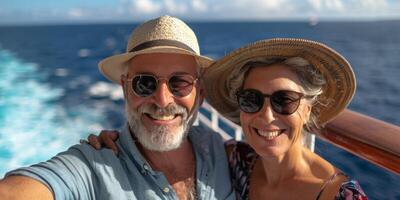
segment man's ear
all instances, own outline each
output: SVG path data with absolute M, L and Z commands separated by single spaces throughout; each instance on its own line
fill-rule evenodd
M 199 97 L 200 103 L 201 106 L 205 98 L 205 92 L 206 92 L 203 86 L 201 84 L 200 86 L 199 91 L 199 95 L 200 99 Z
M 120 77 L 120 84 L 123 90 L 124 98 L 126 99 L 128 94 L 126 88 L 127 90 L 125 82 L 125 76 L 123 73 Z

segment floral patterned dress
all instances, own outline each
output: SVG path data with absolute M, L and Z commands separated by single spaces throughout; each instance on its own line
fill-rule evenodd
M 234 188 L 236 192 L 237 199 L 244 200 L 248 200 L 250 182 L 249 184 L 249 178 L 256 160 L 257 160 L 258 156 L 252 148 L 246 143 L 242 142 L 238 142 L 234 140 L 230 140 L 225 143 L 226 147 L 231 150 L 229 157 L 229 164 L 231 173 L 232 183 Z M 335 200 L 369 200 L 365 194 L 356 180 L 349 180 L 349 181 L 343 182 L 340 188 L 338 193 L 335 198 Z M 330 177 L 324 184 L 321 189 L 318 195 L 317 200 L 318 200 L 320 196 L 325 188 L 336 176 L 341 175 L 347 176 L 340 172 Z

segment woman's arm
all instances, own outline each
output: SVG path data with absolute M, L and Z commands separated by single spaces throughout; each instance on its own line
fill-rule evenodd
M 98 150 L 105 147 L 106 148 L 110 149 L 116 154 L 118 154 L 118 148 L 115 143 L 115 142 L 119 137 L 119 132 L 114 130 L 102 130 L 98 136 L 94 135 L 95 134 L 90 134 L 87 139 L 88 139 L 88 142 L 87 143 L 91 145 L 94 148 Z

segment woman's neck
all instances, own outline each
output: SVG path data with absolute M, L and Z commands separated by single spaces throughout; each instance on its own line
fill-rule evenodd
M 293 144 L 293 146 L 284 154 L 280 156 L 274 157 L 264 157 L 260 156 L 260 162 L 258 164 L 266 178 L 267 185 L 276 186 L 285 181 L 301 174 L 308 168 L 304 157 L 302 151 L 303 147 L 299 144 Z

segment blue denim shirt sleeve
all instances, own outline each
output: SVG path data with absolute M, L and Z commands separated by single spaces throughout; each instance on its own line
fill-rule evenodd
M 39 181 L 46 185 L 52 192 L 55 199 L 71 200 L 78 199 L 84 200 L 89 199 L 124 199 L 127 195 L 129 199 L 135 199 L 128 196 L 127 192 L 122 189 L 130 186 L 120 162 L 113 152 L 107 149 L 97 151 L 85 144 L 86 145 L 77 145 L 73 146 L 66 151 L 61 153 L 47 161 L 36 164 L 29 167 L 21 168 L 7 173 L 6 176 L 15 175 L 21 175 L 30 177 Z M 115 191 L 122 191 L 115 193 Z
M 89 162 L 81 152 L 90 147 L 82 147 L 78 148 L 72 147 L 67 151 L 59 154 L 48 161 L 36 164 L 29 167 L 21 168 L 6 174 L 6 176 L 15 175 L 22 175 L 31 177 L 45 184 L 52 192 L 55 199 L 91 199 L 92 195 L 94 192 L 93 183 L 93 179 Z

